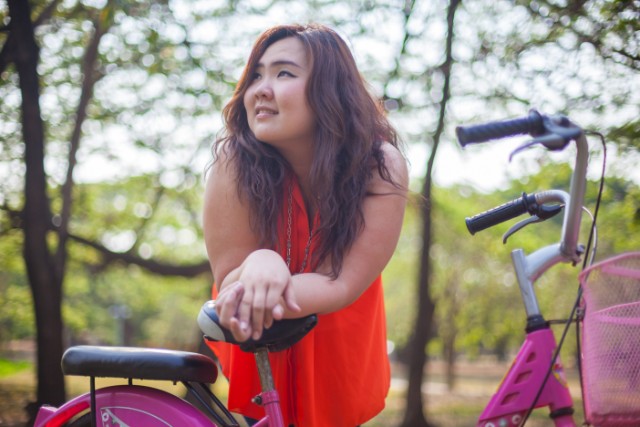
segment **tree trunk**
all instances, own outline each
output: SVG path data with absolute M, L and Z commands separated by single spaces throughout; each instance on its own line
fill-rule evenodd
M 60 362 L 62 351 L 61 280 L 54 267 L 54 261 L 47 243 L 47 235 L 50 228 L 50 210 L 46 187 L 46 177 L 44 167 L 44 128 L 39 105 L 39 83 L 37 69 L 39 58 L 39 50 L 35 40 L 29 4 L 27 0 L 9 0 L 10 28 L 15 43 L 13 57 L 19 75 L 22 100 L 22 129 L 25 146 L 25 201 L 23 209 L 24 248 L 23 255 L 34 302 L 37 334 L 37 377 L 38 385 L 36 406 L 44 403 L 58 405 L 65 401 L 64 379 L 61 371 Z
M 455 388 L 456 375 L 455 371 L 456 363 L 455 340 L 457 335 L 455 329 L 452 333 L 447 336 L 444 342 L 444 351 L 446 366 L 446 380 L 447 388 L 449 392 L 453 392 Z
M 426 346 L 430 337 L 434 309 L 434 305 L 430 295 L 429 284 L 430 269 L 429 250 L 431 242 L 431 177 L 429 169 L 423 190 L 424 203 L 423 214 L 423 226 L 422 237 L 423 245 L 420 258 L 420 267 L 418 293 L 418 310 L 413 333 L 409 345 L 409 355 L 408 384 L 405 416 L 401 426 L 406 427 L 424 427 L 429 426 L 424 414 L 424 406 L 422 388 L 426 363 Z
M 412 337 L 409 344 L 409 367 L 408 371 L 409 379 L 407 394 L 405 415 L 400 427 L 428 427 L 429 425 L 424 414 L 422 387 L 424 380 L 426 364 L 426 347 L 430 338 L 434 311 L 435 307 L 430 295 L 430 284 L 431 274 L 430 251 L 432 236 L 432 172 L 436 154 L 444 128 L 447 104 L 450 97 L 450 84 L 453 61 L 452 51 L 454 22 L 455 12 L 460 0 L 450 0 L 447 16 L 448 31 L 446 43 L 446 58 L 441 67 L 444 79 L 438 125 L 433 137 L 433 147 L 428 162 L 422 194 L 424 203 L 422 213 L 423 222 L 422 237 L 423 245 L 420 258 L 420 270 L 418 284 L 418 306 L 416 320 Z

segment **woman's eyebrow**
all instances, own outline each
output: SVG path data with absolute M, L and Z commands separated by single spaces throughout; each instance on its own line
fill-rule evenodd
M 287 65 L 302 69 L 303 67 L 294 61 L 290 60 L 286 60 L 282 59 L 284 60 L 276 60 L 268 64 L 268 66 L 272 68 L 280 66 Z M 256 68 L 264 68 L 265 64 L 263 62 L 259 62 L 256 64 Z

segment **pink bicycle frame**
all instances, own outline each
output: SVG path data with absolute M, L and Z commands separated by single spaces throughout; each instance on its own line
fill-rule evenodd
M 526 256 L 522 249 L 513 250 L 511 256 L 528 320 L 527 336 L 517 356 L 499 388 L 479 418 L 477 427 L 497 427 L 520 426 L 532 405 L 536 408 L 548 406 L 551 412 L 551 417 L 556 427 L 576 427 L 573 417 L 572 399 L 567 386 L 560 359 L 553 360 L 557 345 L 553 333 L 542 317 L 534 288 L 534 282 L 546 271 L 554 265 L 562 262 L 576 264 L 580 261 L 582 250 L 577 243 L 579 234 L 586 181 L 585 177 L 588 161 L 588 143 L 583 132 L 576 139 L 576 160 L 569 194 L 559 190 L 550 190 L 536 193 L 536 202 L 541 206 L 548 203 L 556 203 L 565 205 L 561 242 L 540 249 Z M 514 226 L 504 235 L 507 237 L 527 224 L 526 220 Z M 554 366 L 551 375 L 547 378 L 550 366 Z
M 265 417 L 255 424 L 254 427 L 284 427 L 284 423 L 279 402 L 279 396 L 277 390 L 272 390 L 261 393 L 259 396 L 266 413 Z
M 556 342 L 552 331 L 548 327 L 527 334 L 525 341 L 505 378 L 480 417 L 477 426 L 482 427 L 496 427 L 519 426 L 541 387 L 546 376 L 556 350 Z M 549 406 L 555 427 L 576 427 L 572 414 L 572 399 L 570 395 L 562 365 L 558 357 L 553 366 L 553 370 L 546 383 L 536 403 L 536 408 Z

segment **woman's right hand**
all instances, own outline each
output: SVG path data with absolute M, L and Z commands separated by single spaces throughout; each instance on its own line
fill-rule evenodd
M 300 311 L 293 290 L 291 273 L 280 255 L 272 250 L 260 249 L 251 253 L 237 270 L 232 273 L 233 280 L 222 286 L 216 301 L 216 308 L 222 325 L 230 330 L 237 341 L 244 341 L 250 338 L 259 339 L 262 334 L 264 328 L 269 328 L 275 320 L 280 320 L 284 314 L 285 307 L 292 311 Z

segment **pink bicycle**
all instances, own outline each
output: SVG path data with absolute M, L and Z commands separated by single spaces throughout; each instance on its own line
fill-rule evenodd
M 559 356 L 559 351 L 569 326 L 578 320 L 581 325 L 582 386 L 586 422 L 601 427 L 640 426 L 640 252 L 626 254 L 603 261 L 584 270 L 580 275 L 581 283 L 575 305 L 558 346 L 548 321 L 542 316 L 533 283 L 556 263 L 578 264 L 583 257 L 592 261 L 595 254 L 594 238 L 598 201 L 587 247 L 578 243 L 585 191 L 588 160 L 588 143 L 584 131 L 564 116 L 544 116 L 533 109 L 527 117 L 478 125 L 457 127 L 456 132 L 461 146 L 522 134 L 529 134 L 534 138 L 515 150 L 512 155 L 537 144 L 554 151 L 561 150 L 575 141 L 576 155 L 569 193 L 559 190 L 550 190 L 522 196 L 510 202 L 467 219 L 467 227 L 471 234 L 528 213 L 530 217 L 515 224 L 504 234 L 503 241 L 527 225 L 544 221 L 565 210 L 560 241 L 526 255 L 522 249 L 512 250 L 512 260 L 527 316 L 525 340 L 510 369 L 478 420 L 477 426 L 492 427 L 523 426 L 534 408 L 548 407 L 555 427 L 575 427 L 573 403 Z
M 90 378 L 90 391 L 71 400 L 58 408 L 44 406 L 40 408 L 34 426 L 39 427 L 143 427 L 239 427 L 238 422 L 206 385 L 216 382 L 217 366 L 209 357 L 196 353 L 159 349 L 91 346 L 78 346 L 67 349 L 62 359 L 62 368 L 66 375 L 86 376 Z M 265 416 L 255 425 L 259 427 L 284 427 L 277 392 L 274 387 L 267 352 L 284 350 L 304 337 L 317 324 L 317 317 L 313 315 L 298 319 L 275 322 L 271 328 L 265 331 L 260 339 L 239 343 L 235 342 L 231 334 L 220 327 L 213 302 L 209 301 L 203 305 L 198 316 L 198 322 L 207 339 L 216 339 L 238 344 L 245 351 L 254 352 L 263 390 L 254 400 L 265 408 Z M 202 410 L 174 395 L 151 387 L 133 384 L 133 379 L 146 380 L 165 380 L 183 384 L 189 393 L 201 404 Z M 95 379 L 103 377 L 128 379 L 126 384 L 96 389 Z

